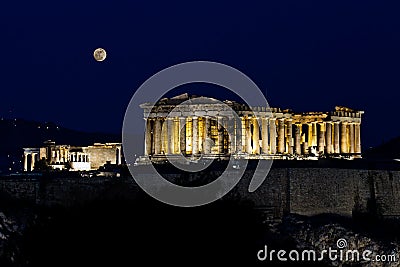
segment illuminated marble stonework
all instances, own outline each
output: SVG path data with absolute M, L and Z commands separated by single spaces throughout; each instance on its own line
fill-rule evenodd
M 50 141 L 46 141 L 42 147 L 38 148 L 24 148 L 24 171 L 33 171 L 38 160 L 44 159 L 50 168 L 62 170 L 69 168 L 68 169 L 72 171 L 85 171 L 96 170 L 108 162 L 119 165 L 122 163 L 122 143 L 104 143 L 106 144 L 96 143 L 91 146 L 82 147 L 66 145 L 56 145 L 55 142 Z
M 320 157 L 338 157 L 351 159 L 361 157 L 361 117 L 364 112 L 337 106 L 333 112 L 314 112 L 296 113 L 290 110 L 282 110 L 278 108 L 252 107 L 251 109 L 245 105 L 232 101 L 222 101 L 235 111 L 241 120 L 234 123 L 234 136 L 230 139 L 224 126 L 230 118 L 225 116 L 221 113 L 219 104 L 189 104 L 183 102 L 197 97 L 183 94 L 175 97 L 161 99 L 151 110 L 152 103 L 145 103 L 141 105 L 146 118 L 145 149 L 144 153 L 152 159 L 161 159 L 167 155 L 176 155 L 180 154 L 193 157 L 199 156 L 218 157 L 233 155 L 237 157 L 249 158 L 316 159 Z M 185 107 L 179 110 L 187 110 L 173 117 L 168 114 L 178 105 L 183 103 Z M 237 131 L 240 127 L 241 131 Z

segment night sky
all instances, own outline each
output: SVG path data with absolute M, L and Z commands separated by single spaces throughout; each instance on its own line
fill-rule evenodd
M 117 133 L 121 131 L 124 112 L 136 88 L 152 75 L 166 67 L 179 63 L 196 60 L 210 60 L 230 65 L 249 75 L 265 93 L 270 105 L 275 107 L 290 108 L 296 111 L 331 111 L 337 104 L 365 111 L 362 134 L 363 146 L 374 146 L 400 135 L 400 126 L 398 122 L 400 74 L 400 3 L 386 3 L 382 1 L 240 1 L 193 1 L 175 2 L 162 0 L 158 1 L 86 1 L 25 1 L 3 1 L 0 5 L 0 46 L 2 54 L 0 62 L 0 116 L 14 117 L 42 121 L 51 121 L 73 129 Z M 99 63 L 93 59 L 93 50 L 98 47 L 106 48 L 108 54 L 106 61 Z M 225 99 L 223 90 L 214 90 L 214 97 Z

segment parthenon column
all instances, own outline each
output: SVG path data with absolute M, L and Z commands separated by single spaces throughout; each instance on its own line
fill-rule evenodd
M 243 132 L 242 125 L 242 121 L 239 117 L 239 119 L 235 119 L 236 135 L 236 152 L 239 153 L 243 152 L 242 138 Z
M 174 144 L 174 149 L 173 154 L 180 154 L 180 141 L 179 124 L 179 117 L 175 117 L 173 120 L 173 126 Z
M 317 146 L 318 148 L 318 139 L 317 126 L 317 122 L 312 122 L 312 146 Z
M 308 139 L 307 143 L 309 147 L 312 147 L 313 145 L 313 123 L 309 123 L 307 124 L 308 134 Z
M 204 148 L 204 154 L 211 154 L 211 143 L 212 141 L 210 135 L 210 117 L 208 116 L 206 117 L 205 118 L 205 127 L 204 131 L 205 131 L 204 137 L 205 135 Z
M 340 122 L 334 122 L 334 152 L 335 154 L 339 154 L 340 152 Z
M 151 145 L 152 141 L 151 134 L 151 120 L 150 118 L 146 118 L 145 121 L 146 126 L 145 133 L 145 156 L 151 155 L 151 150 L 152 146 Z
M 169 154 L 173 154 L 174 152 L 174 118 L 172 118 L 168 117 L 166 121 L 167 123 L 167 146 L 166 153 Z
M 253 149 L 252 154 L 260 154 L 259 134 L 259 126 L 258 119 L 257 117 L 253 117 L 252 121 L 253 129 L 253 135 L 252 133 L 253 141 Z
M 276 120 L 275 118 L 271 118 L 269 121 L 270 133 L 270 138 L 269 142 L 270 152 L 272 154 L 276 154 Z
M 224 130 L 223 117 L 219 116 L 217 118 L 218 136 L 218 147 L 217 145 L 218 150 L 218 154 L 220 154 L 224 153 L 223 148 L 224 150 Z
M 355 141 L 354 126 L 355 126 L 354 123 L 350 123 L 349 126 L 349 136 L 350 140 L 349 140 L 350 145 L 350 149 L 349 153 L 354 153 L 355 151 Z
M 305 129 L 306 129 L 303 134 L 302 138 L 304 138 L 303 143 L 303 154 L 305 155 L 309 154 L 309 145 L 311 141 L 312 137 L 312 130 L 311 124 L 307 123 L 308 124 L 304 124 Z
M 235 121 L 233 117 L 228 117 L 226 121 L 227 127 L 228 149 L 228 153 L 231 154 L 236 152 L 236 143 L 237 137 L 235 133 Z
M 223 149 L 222 148 L 223 153 L 229 153 L 230 145 L 229 146 L 230 141 L 228 131 L 228 117 L 223 117 Z
M 345 122 L 341 122 L 340 141 L 340 153 L 348 153 L 347 138 L 347 123 Z
M 318 143 L 317 149 L 318 147 L 318 153 L 324 153 L 325 137 L 325 130 L 324 123 L 318 123 L 317 131 L 319 127 L 318 136 Z
M 361 145 L 360 128 L 360 123 L 355 123 L 355 153 L 356 153 L 360 154 L 361 152 Z
M 184 156 L 186 152 L 186 118 L 184 117 L 179 117 L 179 135 L 180 151 Z
M 280 119 L 278 119 L 278 153 L 284 153 L 285 151 L 285 129 L 284 124 L 285 120 L 282 118 Z
M 301 124 L 295 124 L 295 139 L 294 137 L 295 145 L 295 154 L 300 155 L 301 155 Z
M 326 152 L 327 154 L 331 154 L 332 152 L 332 126 L 331 122 L 326 122 Z
M 192 137 L 192 153 L 193 155 L 197 155 L 199 153 L 198 140 L 199 137 L 198 132 L 198 117 L 193 117 L 192 120 L 192 132 L 193 130 Z
M 287 119 L 287 132 L 286 136 L 288 141 L 287 140 L 288 150 L 287 152 L 290 154 L 293 154 L 293 138 L 292 127 L 293 129 L 292 119 Z
M 161 141 L 162 127 L 162 122 L 160 118 L 156 118 L 155 121 L 154 132 L 155 130 L 155 143 L 154 141 L 155 149 L 155 154 L 161 154 L 162 145 Z
M 252 148 L 251 143 L 252 139 L 251 130 L 251 118 L 247 117 L 245 119 L 245 131 L 246 149 L 246 153 L 251 154 L 252 152 Z
M 261 120 L 262 120 L 262 128 L 261 126 L 262 134 L 261 136 L 262 140 L 262 153 L 264 154 L 268 154 L 268 148 L 269 150 L 268 143 L 268 118 L 263 117 Z
M 164 117 L 162 121 L 161 134 L 161 150 L 163 154 L 166 154 L 168 149 L 168 125 L 166 117 L 165 119 Z

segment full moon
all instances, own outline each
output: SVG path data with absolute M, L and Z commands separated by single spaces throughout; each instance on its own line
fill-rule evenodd
M 100 62 L 105 60 L 107 55 L 106 51 L 102 48 L 98 48 L 94 51 L 93 55 L 95 59 L 95 60 Z

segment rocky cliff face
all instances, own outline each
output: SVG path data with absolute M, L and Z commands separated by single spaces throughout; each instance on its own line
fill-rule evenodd
M 317 252 L 317 262 L 327 266 L 366 266 L 370 267 L 379 266 L 400 266 L 400 244 L 398 243 L 400 230 L 398 221 L 379 221 L 372 219 L 357 220 L 329 215 L 325 215 L 309 217 L 294 215 L 290 215 L 284 217 L 281 223 L 270 226 L 269 230 L 276 241 L 272 243 L 275 248 L 290 250 L 295 250 L 301 252 L 305 250 L 313 250 Z M 325 254 L 324 260 L 318 261 L 318 257 L 323 250 L 337 250 L 336 259 L 330 258 Z M 370 261 L 363 259 L 362 253 L 367 250 L 372 252 L 368 257 Z M 346 252 L 349 251 L 358 251 L 359 255 L 359 259 L 355 253 L 354 258 L 350 252 L 346 259 Z
M 114 266 L 122 266 L 125 261 L 131 265 L 144 261 L 151 263 L 162 261 L 163 264 L 181 262 L 227 263 L 223 266 L 231 266 L 231 263 L 242 263 L 246 266 L 259 265 L 264 266 L 269 262 L 259 262 L 256 253 L 267 244 L 269 249 L 291 251 L 314 250 L 319 253 L 327 248 L 337 249 L 337 240 L 344 239 L 347 244 L 344 249 L 357 249 L 361 253 L 365 250 L 371 250 L 373 255 L 396 255 L 396 262 L 354 261 L 331 260 L 327 258 L 318 262 L 291 262 L 290 266 L 307 266 L 312 263 L 317 266 L 399 266 L 399 246 L 400 229 L 398 221 L 383 221 L 372 218 L 358 218 L 354 219 L 335 215 L 303 216 L 293 214 L 284 216 L 281 221 L 265 221 L 260 210 L 255 211 L 253 207 L 247 203 L 218 203 L 198 209 L 182 209 L 163 205 L 156 202 L 144 203 L 121 201 L 115 202 L 104 201 L 84 207 L 39 209 L 21 206 L 0 213 L 0 266 L 58 266 L 69 263 L 69 267 L 80 262 L 90 265 L 107 262 Z M 272 264 L 287 265 L 275 259 Z
M 6 213 L 0 211 L 0 266 L 18 266 L 22 264 L 28 262 L 23 262 L 23 257 L 21 257 L 20 244 L 23 237 L 25 231 L 28 226 L 34 222 L 34 216 L 32 217 L 33 214 L 27 210 L 19 211 L 18 210 L 18 214 L 14 214 Z

